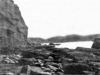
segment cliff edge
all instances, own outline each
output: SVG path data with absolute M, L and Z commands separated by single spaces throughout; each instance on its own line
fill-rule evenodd
M 0 0 L 0 44 L 4 46 L 15 46 L 18 45 L 16 46 L 21 45 L 27 44 L 26 43 L 28 31 L 28 28 L 25 23 L 21 15 L 21 13 L 18 6 L 16 4 L 15 5 L 13 0 Z

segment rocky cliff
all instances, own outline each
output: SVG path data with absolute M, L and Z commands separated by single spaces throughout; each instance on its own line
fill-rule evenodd
M 28 27 L 26 25 L 21 15 L 21 13 L 18 6 L 15 4 L 14 4 L 13 0 L 0 0 L 0 44 L 3 46 L 13 46 L 26 44 L 27 36 Z

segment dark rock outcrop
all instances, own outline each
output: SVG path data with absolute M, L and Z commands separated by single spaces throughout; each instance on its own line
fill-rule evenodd
M 96 49 L 100 49 L 100 38 L 94 38 L 94 42 L 92 46 L 92 48 Z
M 21 15 L 21 13 L 18 6 L 15 4 L 14 4 L 13 0 L 0 0 L 0 44 L 3 46 L 17 46 L 21 45 L 26 44 L 27 36 L 27 32 L 28 28 L 25 23 Z

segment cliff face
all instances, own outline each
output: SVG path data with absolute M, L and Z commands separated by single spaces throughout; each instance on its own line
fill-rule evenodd
M 13 0 L 0 0 L 0 44 L 4 46 L 9 46 L 13 45 L 11 46 L 26 44 L 27 36 L 28 27 L 26 25 L 21 15 L 21 13 L 18 6 L 15 4 L 14 4 Z

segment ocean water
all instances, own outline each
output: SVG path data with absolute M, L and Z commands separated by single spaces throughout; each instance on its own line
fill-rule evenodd
M 93 43 L 92 41 L 82 41 L 80 42 L 70 42 L 60 43 L 60 45 L 57 45 L 54 47 L 59 48 L 67 48 L 74 49 L 78 47 L 80 47 L 91 48 L 91 47 Z M 46 45 L 44 44 L 48 45 L 50 43 L 44 43 L 41 45 Z
M 59 48 L 65 48 L 76 49 L 78 47 L 91 48 L 91 47 L 93 43 L 92 41 L 82 41 L 78 42 L 71 42 L 59 43 L 61 45 L 57 45 L 54 47 Z M 49 43 L 42 43 L 42 45 L 49 45 Z M 55 44 L 57 44 L 56 42 Z
M 91 47 L 93 43 L 92 41 L 83 41 L 81 42 L 71 42 L 63 43 L 59 43 L 62 44 L 55 47 L 58 48 L 67 48 L 74 49 L 78 47 L 80 47 L 91 48 Z

